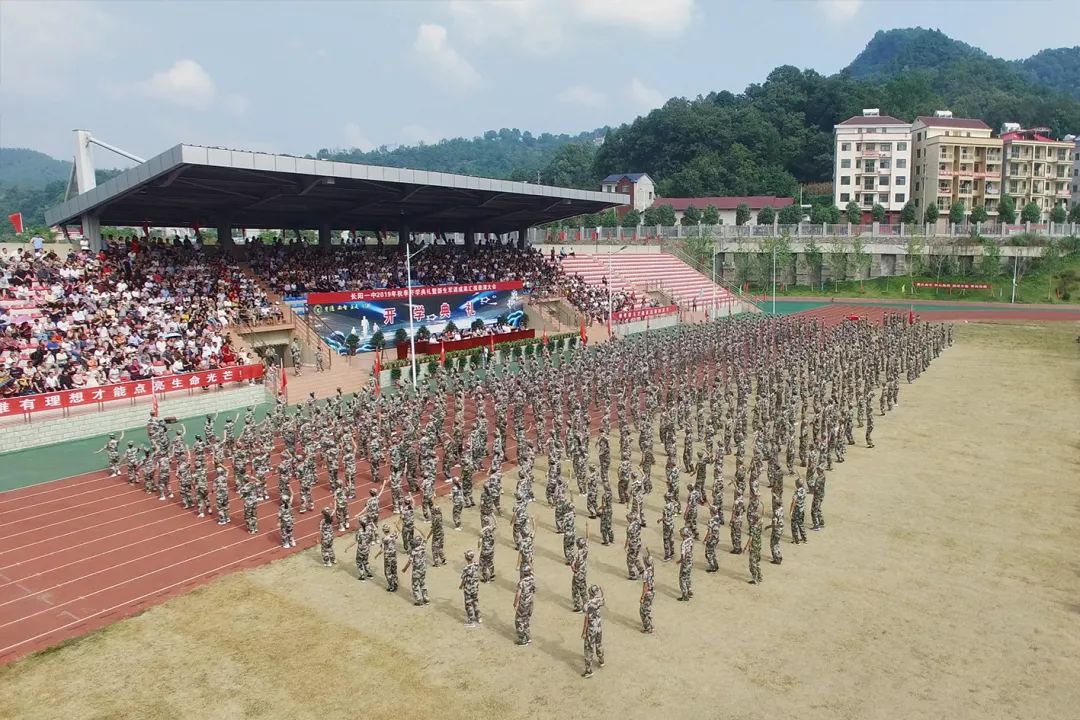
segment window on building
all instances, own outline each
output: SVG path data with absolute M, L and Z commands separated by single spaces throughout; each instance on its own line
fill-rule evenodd
M 875 151 L 876 147 L 875 143 L 866 143 L 865 146 L 865 150 L 869 152 Z
M 921 187 L 921 183 L 917 180 L 914 185 L 914 191 L 917 192 L 919 191 Z
M 871 173 L 875 171 L 876 163 L 872 160 L 866 160 L 864 163 L 864 168 L 866 172 L 871 172 Z
M 843 185 L 850 185 L 850 176 L 840 176 L 840 184 Z
M 888 197 L 889 197 L 888 193 L 878 193 L 878 202 L 884 205 L 888 203 Z
M 905 193 L 895 193 L 894 196 L 894 203 L 905 203 Z
M 842 159 L 841 162 L 841 168 L 847 169 L 851 167 L 851 160 L 849 159 Z
M 897 169 L 903 169 L 907 167 L 907 160 L 903 158 L 897 159 L 896 164 Z
M 875 196 L 874 194 L 868 194 L 863 194 L 863 204 L 867 206 L 871 206 L 874 202 Z
M 845 203 L 850 202 L 850 193 L 841 193 L 840 196 L 840 201 L 841 203 Z
M 891 168 L 891 160 L 887 158 L 880 159 L 880 169 L 886 170 Z
M 878 186 L 889 186 L 889 176 L 879 176 Z
M 884 143 L 880 143 L 880 147 L 879 149 L 883 152 L 892 152 L 892 143 L 886 142 Z
M 906 151 L 907 149 L 907 142 L 898 142 L 896 147 L 897 151 Z
M 894 184 L 898 186 L 902 186 L 906 185 L 906 176 L 896 176 L 894 180 Z
M 851 147 L 850 143 L 845 142 L 841 144 L 841 150 L 845 152 L 846 152 L 850 151 Z
M 917 148 L 919 149 L 916 149 L 916 159 L 921 159 L 921 155 L 922 151 L 921 148 Z

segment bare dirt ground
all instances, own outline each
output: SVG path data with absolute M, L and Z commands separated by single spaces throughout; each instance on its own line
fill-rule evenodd
M 589 573 L 607 595 L 604 632 L 607 665 L 591 679 L 582 679 L 581 616 L 570 612 L 570 580 L 549 510 L 542 500 L 531 507 L 538 526 L 534 643 L 524 649 L 513 644 L 514 555 L 507 521 L 500 524 L 496 583 L 480 586 L 484 625 L 466 630 L 457 582 L 463 551 L 477 542 L 477 516 L 473 510 L 462 533 L 448 532 L 448 566 L 428 571 L 433 604 L 423 609 L 411 605 L 407 575 L 397 596 L 385 592 L 382 581 L 358 583 L 341 537 L 337 568 L 323 569 L 314 550 L 257 570 L 237 574 L 82 639 L 0 670 L 0 718 L 506 718 L 591 717 L 810 718 L 1074 718 L 1080 703 L 1080 542 L 1080 348 L 1073 341 L 1080 327 L 1060 325 L 960 325 L 957 341 L 914 386 L 901 385 L 900 407 L 877 424 L 874 451 L 857 445 L 831 475 L 824 509 L 828 527 L 801 547 L 785 543 L 782 567 L 763 563 L 764 585 L 748 586 L 746 557 L 721 554 L 721 572 L 707 575 L 700 544 L 696 552 L 694 601 L 677 603 L 677 568 L 667 563 L 657 569 L 656 634 L 642 635 L 637 614 L 639 583 L 627 581 L 617 514 L 618 547 L 592 546 Z M 645 542 L 659 555 L 658 505 L 654 494 Z

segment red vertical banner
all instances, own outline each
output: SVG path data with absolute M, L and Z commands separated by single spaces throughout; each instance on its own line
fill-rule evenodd
M 440 366 L 445 366 L 446 360 L 446 354 L 445 345 L 444 341 L 440 341 Z
M 159 403 L 158 396 L 155 392 L 152 396 L 152 402 L 151 417 L 158 417 L 159 413 Z
M 24 229 L 22 216 L 21 212 L 16 212 L 9 215 L 8 218 L 15 230 L 16 234 L 22 234 Z
M 375 393 L 377 397 L 381 394 L 381 381 L 380 377 L 381 371 L 381 351 L 376 355 L 373 375 L 375 382 Z
M 580 337 L 583 344 L 587 344 L 587 337 L 585 321 L 584 316 L 582 316 L 580 326 Z

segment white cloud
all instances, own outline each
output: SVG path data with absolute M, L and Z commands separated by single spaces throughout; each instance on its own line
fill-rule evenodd
M 448 6 L 455 31 L 472 43 L 480 45 L 498 41 L 506 43 L 506 48 L 523 50 L 531 54 L 549 55 L 559 51 L 572 42 L 596 41 L 595 31 L 609 29 L 629 30 L 650 39 L 671 39 L 681 36 L 692 21 L 696 0 L 621 0 L 617 4 L 610 0 L 452 0 Z
M 634 104 L 642 109 L 650 110 L 659 107 L 664 103 L 666 99 L 660 91 L 647 86 L 639 79 L 635 77 L 632 80 L 627 90 L 627 95 Z
M 611 0 L 574 0 L 571 4 L 579 19 L 601 26 L 623 27 L 655 38 L 675 38 L 680 36 L 690 23 L 696 0 L 620 0 L 616 3 Z
M 347 122 L 343 129 L 345 140 L 349 147 L 359 150 L 363 152 L 367 152 L 375 148 L 375 146 L 356 123 L 352 122 Z
M 45 95 L 67 88 L 67 78 L 79 75 L 81 60 L 107 53 L 114 39 L 115 21 L 94 2 L 1 2 L 0 11 L 0 88 L 26 94 Z M 84 42 L 76 41 L 77 37 L 92 38 Z
M 608 100 L 606 95 L 586 86 L 580 85 L 572 85 L 563 90 L 557 97 L 558 101 L 567 104 L 593 108 L 600 108 L 606 106 Z
M 414 124 L 407 124 L 401 128 L 400 134 L 403 144 L 436 144 L 441 139 L 439 135 L 425 126 Z
M 198 62 L 188 59 L 183 59 L 176 62 L 167 70 L 155 73 L 150 79 L 142 83 L 140 87 L 145 95 L 164 102 L 194 109 L 205 109 L 214 101 L 216 94 L 215 82 Z
M 458 89 L 466 90 L 482 85 L 483 79 L 473 66 L 447 42 L 447 31 L 444 26 L 436 24 L 423 24 L 419 26 L 417 36 L 413 47 L 421 62 L 425 65 L 426 69 Z
M 819 10 L 825 17 L 828 21 L 838 24 L 845 23 L 851 20 L 858 12 L 862 4 L 862 0 L 818 0 L 817 6 Z

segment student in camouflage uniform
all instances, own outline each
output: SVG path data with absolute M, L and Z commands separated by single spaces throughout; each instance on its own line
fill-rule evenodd
M 410 552 L 415 530 L 415 514 L 411 497 L 405 497 L 402 501 L 400 508 L 402 546 L 406 553 Z
M 192 480 L 190 468 L 185 457 L 180 462 L 177 468 L 177 474 L 179 485 L 179 489 L 182 507 L 187 510 L 193 507 Z
M 742 554 L 743 550 L 742 535 L 743 518 L 745 503 L 743 496 L 741 494 L 737 494 L 734 501 L 730 518 L 730 534 L 732 547 L 731 554 Z
M 224 468 L 219 466 L 217 469 L 214 483 L 216 507 L 218 514 L 218 524 L 223 525 L 230 522 L 229 511 L 229 492 L 227 478 Z
M 720 521 L 719 512 L 714 508 L 712 513 L 709 518 L 706 537 L 704 543 L 707 566 L 706 572 L 714 573 L 718 571 L 719 567 L 716 554 L 716 549 L 720 541 Z
M 291 499 L 289 495 L 285 495 L 281 497 L 280 506 L 278 511 L 279 527 L 279 531 L 283 548 L 296 547 L 296 542 L 294 536 L 294 519 L 291 508 Z
M 358 580 L 364 581 L 373 577 L 370 567 L 370 548 L 374 541 L 375 526 L 368 523 L 366 517 L 362 514 L 357 516 L 357 528 L 355 538 L 356 550 L 355 559 Z
M 325 358 L 323 349 L 321 344 L 316 344 L 315 353 L 315 371 L 318 373 L 324 372 L 325 368 Z
M 484 523 L 481 529 L 479 565 L 480 577 L 481 582 L 490 582 L 494 581 L 495 575 L 494 556 L 495 552 L 494 522 L 489 521 Z
M 241 487 L 240 494 L 243 501 L 245 529 L 251 534 L 257 534 L 257 500 L 255 484 L 249 480 Z
M 627 523 L 626 539 L 623 544 L 626 551 L 626 562 L 629 580 L 637 580 L 644 567 L 640 561 L 641 543 L 641 530 L 640 519 L 635 513 L 626 515 Z
M 397 535 L 392 532 L 389 524 L 384 524 L 383 529 L 382 546 L 381 550 L 384 562 L 384 576 L 386 580 L 388 592 L 396 592 L 398 588 L 397 569 Z
M 577 538 L 577 553 L 571 565 L 572 577 L 571 591 L 573 612 L 582 612 L 586 598 L 588 545 L 586 538 Z
M 819 530 L 824 529 L 825 525 L 822 510 L 822 506 L 825 495 L 825 473 L 819 470 L 815 483 L 812 487 L 813 498 L 811 504 L 811 510 L 812 530 Z
M 782 504 L 776 504 L 773 509 L 773 520 L 771 524 L 770 548 L 771 552 L 771 562 L 779 566 L 782 562 L 782 556 L 780 544 L 784 527 L 784 514 Z
M 679 584 L 681 595 L 677 600 L 688 601 L 693 597 L 691 571 L 692 573 L 694 539 L 690 527 L 684 527 L 681 532 L 682 539 L 680 549 L 679 564 Z
M 699 534 L 697 524 L 697 520 L 699 508 L 703 501 L 703 497 L 694 484 L 687 484 L 688 496 L 684 517 L 686 525 L 690 530 L 695 540 L 699 539 Z
M 403 573 L 411 567 L 411 585 L 414 598 L 414 605 L 421 606 L 430 602 L 426 582 L 427 560 L 425 543 L 424 538 L 417 532 L 410 542 L 409 558 L 402 570 Z
M 137 481 L 138 455 L 138 451 L 133 441 L 129 441 L 124 456 L 127 477 L 129 484 L 135 485 Z
M 794 544 L 805 543 L 807 539 L 805 528 L 805 506 L 806 492 L 805 483 L 801 477 L 796 479 L 796 488 L 792 502 L 791 513 L 791 523 L 792 541 Z
M 459 587 L 463 592 L 466 617 L 466 627 L 476 627 L 482 620 L 480 615 L 478 594 L 479 590 L 479 570 L 475 558 L 475 552 L 471 550 L 465 552 L 465 558 L 466 564 L 462 571 Z
M 450 494 L 451 498 L 452 514 L 452 519 L 454 530 L 461 531 L 461 518 L 465 503 L 463 490 L 459 479 L 455 477 L 452 481 Z
M 336 563 L 336 559 L 333 545 L 334 541 L 334 520 L 332 512 L 328 506 L 322 509 L 319 529 L 320 543 L 320 548 L 324 566 L 329 567 Z
M 371 531 L 372 538 L 371 539 L 372 545 L 375 542 L 374 535 L 378 526 L 379 514 L 380 491 L 372 487 L 369 491 L 369 498 L 366 500 L 364 514 L 367 523 Z
M 653 633 L 654 629 L 652 617 L 652 607 L 655 593 L 654 574 L 654 568 L 650 554 L 646 553 L 644 557 L 644 569 L 642 575 L 643 583 L 641 596 L 639 602 L 639 612 L 642 624 L 642 631 L 645 633 Z
M 170 487 L 171 479 L 171 460 L 168 454 L 162 453 L 158 457 L 158 480 L 159 500 L 162 501 L 174 497 Z
M 516 644 L 526 646 L 531 642 L 530 627 L 536 589 L 536 584 L 530 563 L 522 563 L 520 570 L 520 577 L 518 582 L 513 605 L 515 610 L 515 628 L 517 635 Z
M 210 511 L 208 479 L 205 466 L 196 467 L 195 477 L 196 508 L 198 512 L 198 517 L 203 518 Z
M 294 338 L 290 348 L 291 359 L 294 367 L 295 376 L 301 376 L 301 351 L 299 341 Z
M 666 563 L 674 558 L 674 546 L 675 518 L 679 512 L 679 508 L 671 492 L 665 493 L 665 504 L 662 513 L 661 525 L 664 551 L 663 559 Z
M 593 658 L 595 658 L 599 667 L 604 667 L 604 654 L 602 642 L 602 619 L 600 611 L 605 604 L 603 593 L 597 585 L 592 585 L 588 592 L 589 597 L 584 606 L 585 615 L 583 623 L 582 636 L 584 640 L 584 667 L 583 677 L 591 677 L 593 673 Z
M 751 499 L 747 512 L 749 539 L 747 545 L 749 549 L 749 568 L 751 577 L 750 584 L 759 584 L 763 580 L 760 567 L 760 563 L 762 544 L 762 510 L 760 501 L 756 497 Z
M 120 474 L 119 466 L 120 460 L 119 444 L 121 438 L 117 437 L 116 433 L 109 433 L 107 444 L 99 452 L 103 450 L 107 452 L 109 477 L 113 477 Z
M 437 505 L 433 505 L 431 509 L 431 519 L 430 536 L 431 540 L 432 564 L 433 567 L 438 567 L 446 564 L 444 545 L 445 540 L 442 509 Z
M 603 490 L 600 511 L 600 521 L 601 541 L 602 545 L 609 545 L 615 541 L 613 529 L 613 495 L 609 484 L 605 484 Z
M 344 488 L 340 485 L 336 485 L 333 491 L 334 509 L 336 520 L 341 531 L 346 531 L 350 529 L 348 511 L 348 502 Z

